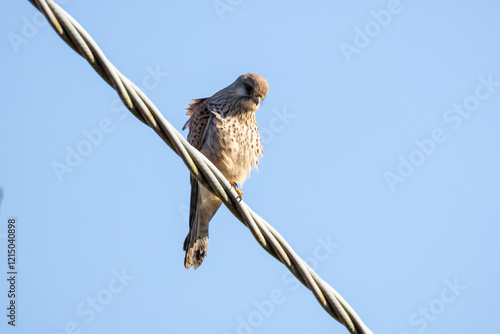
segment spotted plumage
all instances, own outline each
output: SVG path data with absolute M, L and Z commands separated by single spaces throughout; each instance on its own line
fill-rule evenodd
M 232 84 L 216 93 L 212 97 L 203 99 L 194 99 L 187 109 L 187 113 L 190 117 L 183 129 L 189 126 L 188 142 L 202 152 L 222 173 L 229 181 L 243 184 L 252 167 L 258 168 L 259 159 L 263 154 L 255 113 L 268 92 L 268 82 L 260 76 L 255 74 L 246 74 L 241 76 Z M 195 179 L 191 175 L 191 200 L 189 220 L 189 232 L 184 242 L 185 258 L 185 268 L 192 266 L 196 269 L 200 266 L 207 252 L 208 242 L 208 228 L 209 222 L 221 204 L 220 200 Z

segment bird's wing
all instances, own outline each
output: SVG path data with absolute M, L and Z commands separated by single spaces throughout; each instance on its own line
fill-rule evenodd
M 208 223 L 221 204 L 220 200 L 206 189 L 200 189 L 200 185 L 194 176 L 190 175 L 191 190 L 189 224 L 189 233 L 184 243 L 184 249 L 186 252 L 185 263 L 185 267 L 188 268 L 192 265 L 196 268 L 201 264 L 206 254 L 208 243 Z M 187 113 L 190 117 L 184 128 L 189 125 L 189 133 L 187 139 L 189 143 L 199 150 L 201 150 L 206 137 L 208 127 L 214 115 L 209 109 L 207 99 L 195 99 L 189 107 Z
M 207 125 L 209 124 L 211 113 L 206 106 L 208 101 L 205 97 L 204 99 L 192 99 L 193 103 L 188 106 L 186 115 L 190 116 L 190 117 L 182 129 L 184 130 L 188 125 L 189 131 L 187 138 L 188 142 L 197 149 L 201 150 L 202 145 L 205 138 Z M 196 217 L 199 188 L 198 182 L 194 176 L 190 175 L 191 191 L 190 207 L 189 224 L 189 228 L 192 229 L 194 223 L 197 219 Z
M 183 127 L 182 130 L 189 126 L 189 132 L 187 138 L 188 142 L 200 151 L 202 145 L 205 133 L 206 127 L 209 122 L 212 113 L 208 110 L 207 105 L 207 98 L 203 99 L 192 99 L 193 103 L 191 103 L 187 109 L 186 115 L 190 116 L 190 117 Z

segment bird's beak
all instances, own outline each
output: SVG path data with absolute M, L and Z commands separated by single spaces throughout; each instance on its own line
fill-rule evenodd
M 253 100 L 257 106 L 258 105 L 259 105 L 261 101 L 261 98 L 259 97 L 254 97 Z

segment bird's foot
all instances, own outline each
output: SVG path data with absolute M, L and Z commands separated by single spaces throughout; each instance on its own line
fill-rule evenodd
M 238 189 L 239 186 L 237 182 L 231 182 L 231 184 L 233 188 L 236 192 L 238 194 L 237 198 L 240 202 L 242 198 L 242 196 L 243 194 L 241 190 Z

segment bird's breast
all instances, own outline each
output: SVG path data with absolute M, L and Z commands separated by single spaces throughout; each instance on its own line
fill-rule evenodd
M 214 149 L 218 151 L 219 160 L 216 165 L 229 180 L 243 183 L 250 171 L 252 166 L 258 166 L 258 161 L 259 155 L 262 155 L 262 149 L 256 121 L 254 115 L 250 115 L 254 117 L 231 117 L 216 120 L 216 141 Z

